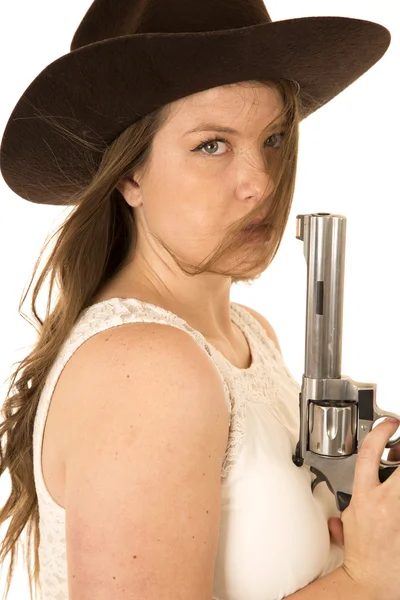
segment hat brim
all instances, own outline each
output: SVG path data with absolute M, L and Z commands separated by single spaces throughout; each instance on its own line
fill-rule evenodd
M 16 105 L 5 128 L 0 150 L 0 168 L 7 185 L 18 195 L 31 202 L 58 205 L 70 204 L 69 197 L 90 181 L 92 174 L 84 158 L 90 154 L 94 165 L 99 158 L 99 151 L 85 149 L 79 141 L 75 142 L 63 133 L 62 127 L 68 127 L 74 134 L 92 142 L 97 140 L 107 146 L 130 125 L 161 106 L 186 96 L 211 88 L 240 81 L 276 78 L 292 79 L 298 82 L 303 109 L 302 120 L 339 94 L 375 64 L 387 50 L 391 39 L 389 31 L 381 25 L 367 21 L 342 17 L 309 17 L 274 22 L 236 29 L 212 32 L 139 34 L 114 38 L 92 44 L 64 55 L 46 67 L 27 88 Z M 44 115 L 49 116 L 59 127 L 50 126 Z

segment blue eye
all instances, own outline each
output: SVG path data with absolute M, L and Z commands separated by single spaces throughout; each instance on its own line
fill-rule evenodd
M 226 139 L 222 138 L 214 137 L 203 142 L 196 148 L 191 152 L 196 152 L 200 151 L 210 145 L 218 143 L 222 143 L 226 144 L 230 143 Z M 280 133 L 271 135 L 266 141 L 264 145 L 271 148 L 275 149 L 279 149 L 280 146 L 277 147 L 275 146 L 277 138 L 281 143 L 285 135 L 283 131 Z M 217 154 L 213 151 L 212 153 L 206 152 L 209 156 L 215 155 L 217 156 L 221 156 L 221 154 Z M 273 140 L 273 145 L 269 146 L 268 143 L 271 140 Z

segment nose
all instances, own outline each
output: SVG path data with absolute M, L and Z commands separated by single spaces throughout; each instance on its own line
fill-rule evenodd
M 273 179 L 271 174 L 267 170 L 262 157 L 254 157 L 254 153 L 251 158 L 243 158 L 237 166 L 237 171 L 236 175 L 237 179 L 237 191 L 240 197 L 247 198 L 254 198 L 256 202 L 260 201 L 265 194 L 273 192 Z

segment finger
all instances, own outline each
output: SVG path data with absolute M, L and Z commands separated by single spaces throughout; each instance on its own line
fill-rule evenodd
M 331 542 L 338 546 L 339 548 L 344 549 L 344 539 L 343 526 L 342 521 L 338 518 L 331 518 L 328 522 L 329 532 L 330 530 L 330 536 Z
M 380 484 L 378 475 L 381 458 L 388 440 L 391 438 L 398 427 L 398 422 L 394 423 L 389 420 L 384 420 L 372 429 L 366 437 L 358 451 L 355 468 L 355 472 L 353 488 L 353 495 L 360 493 L 366 492 Z

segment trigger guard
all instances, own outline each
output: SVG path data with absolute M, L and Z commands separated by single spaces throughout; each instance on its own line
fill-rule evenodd
M 388 461 L 384 459 L 381 458 L 380 461 L 380 466 L 383 467 L 395 467 L 400 466 L 400 461 Z
M 388 461 L 384 459 L 380 458 L 380 466 L 383 467 L 395 467 L 400 466 L 400 461 Z M 400 434 L 397 438 L 392 441 L 390 441 L 386 444 L 386 448 L 391 448 L 397 445 L 400 441 Z
M 385 447 L 387 448 L 391 448 L 395 446 L 400 443 L 400 433 L 399 436 L 393 440 L 391 441 L 389 440 L 386 445 Z

